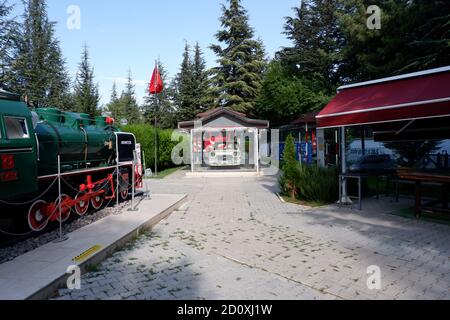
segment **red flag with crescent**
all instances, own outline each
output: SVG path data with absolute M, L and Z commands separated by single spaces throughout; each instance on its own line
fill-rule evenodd
M 163 88 L 163 84 L 161 76 L 159 71 L 158 66 L 155 66 L 152 77 L 150 83 L 149 90 L 150 94 L 158 94 L 162 92 Z

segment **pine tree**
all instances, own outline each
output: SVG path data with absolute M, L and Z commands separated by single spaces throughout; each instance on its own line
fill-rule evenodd
M 172 102 L 176 85 L 175 80 L 170 83 L 168 73 L 161 62 L 158 62 L 158 66 L 164 86 L 164 90 L 158 95 L 148 95 L 145 99 L 142 109 L 143 109 L 145 122 L 154 126 L 155 116 L 156 114 L 158 128 L 176 128 L 177 124 L 176 113 Z
M 292 135 L 289 135 L 285 142 L 285 146 L 283 154 L 283 164 L 282 169 L 283 173 L 280 179 L 280 186 L 284 193 L 294 199 L 297 197 L 298 192 L 297 187 L 297 183 L 300 176 L 299 165 L 296 159 L 296 154 L 295 141 Z
M 209 83 L 208 74 L 206 68 L 206 63 L 204 58 L 203 53 L 198 42 L 197 42 L 194 49 L 193 72 L 193 97 L 195 113 L 197 114 L 205 111 L 209 109 L 213 104 L 213 99 L 209 93 Z
M 129 70 L 128 75 L 127 83 L 124 91 L 123 91 L 119 101 L 120 109 L 123 113 L 123 115 L 127 120 L 129 124 L 136 124 L 141 122 L 141 115 L 138 104 L 136 100 L 135 93 L 135 88 L 132 77 L 131 70 Z
M 98 113 L 98 106 L 100 98 L 98 90 L 98 84 L 94 83 L 94 69 L 90 67 L 89 56 L 87 45 L 85 45 L 82 55 L 82 58 L 76 78 L 74 89 L 74 98 L 76 105 L 78 111 L 84 113 L 89 114 L 93 119 Z
M 409 72 L 450 65 L 450 6 L 448 1 L 440 0 L 436 1 L 419 0 L 413 6 L 409 8 L 406 20 L 409 24 L 414 21 L 418 21 L 416 28 L 412 27 L 416 32 L 415 38 L 409 39 L 409 44 L 408 48 L 412 48 L 407 52 L 410 54 L 407 65 L 399 70 L 401 72 Z
M 173 102 L 177 111 L 176 117 L 178 121 L 188 121 L 194 119 L 196 115 L 206 110 L 214 104 L 208 92 L 209 84 L 208 74 L 206 70 L 206 64 L 199 44 L 197 42 L 194 48 L 193 59 L 191 56 L 191 51 L 189 45 L 186 43 L 185 49 L 183 54 L 183 58 L 179 72 L 172 83 L 171 87 L 173 92 Z
M 69 77 L 65 68 L 65 60 L 63 59 L 58 39 L 53 39 L 50 45 L 48 54 L 47 65 L 48 81 L 46 84 L 46 96 L 43 101 L 43 104 L 48 106 L 57 107 L 63 110 L 72 111 L 74 106 L 71 100 L 70 87 L 70 82 Z
M 373 3 L 368 0 L 344 0 L 344 6 L 345 12 L 339 16 L 346 39 L 344 72 L 348 77 L 347 82 L 355 82 L 368 80 L 444 66 L 450 64 L 450 30 L 449 26 L 450 8 L 448 1 L 440 0 L 431 1 L 427 0 L 418 0 L 414 1 L 404 0 L 393 1 L 385 0 L 377 3 L 381 10 L 381 30 L 369 30 L 366 26 L 366 8 Z
M 113 85 L 111 92 L 110 102 L 107 104 L 106 109 L 110 112 L 112 117 L 117 121 L 121 121 L 119 120 L 123 118 L 123 113 L 117 91 L 117 86 L 115 81 Z
M 55 37 L 55 23 L 48 20 L 47 8 L 45 0 L 25 0 L 24 5 L 23 24 L 12 31 L 12 43 L 14 47 L 11 51 L 9 57 L 9 67 L 2 69 L 7 71 L 2 76 L 4 81 L 7 85 L 8 89 L 27 97 L 35 106 L 52 105 L 52 106 L 64 108 L 63 101 L 67 100 L 69 93 L 70 82 L 66 71 L 65 62 L 62 56 L 58 41 Z
M 186 121 L 194 119 L 197 113 L 194 98 L 194 71 L 193 66 L 190 55 L 190 47 L 186 42 L 185 48 L 183 54 L 183 59 L 181 64 L 180 71 L 176 76 L 174 84 L 175 91 L 174 94 L 174 102 L 176 106 L 177 110 L 177 121 Z
M 278 55 L 281 61 L 292 74 L 304 77 L 312 81 L 317 82 L 329 92 L 334 92 L 341 79 L 342 53 L 342 49 L 345 43 L 345 39 L 340 28 L 339 19 L 339 12 L 341 12 L 341 0 L 306 0 L 302 2 L 300 7 L 294 9 L 295 12 L 293 17 L 287 17 L 284 32 L 288 38 L 293 42 L 293 47 L 284 48 Z
M 229 7 L 222 6 L 223 15 L 220 19 L 222 28 L 216 35 L 217 40 L 225 45 L 225 48 L 218 45 L 209 46 L 218 57 L 218 62 L 219 66 L 211 70 L 213 74 L 212 80 L 217 97 L 216 106 L 221 107 L 227 107 L 237 111 L 249 113 L 253 112 L 256 98 L 260 90 L 266 63 L 265 58 L 265 54 L 262 41 L 254 39 L 254 31 L 249 25 L 249 18 L 246 11 L 241 4 L 241 0 L 228 0 Z
M 27 96 L 28 100 L 33 102 L 36 105 L 41 105 L 45 97 L 45 91 L 46 73 L 42 71 L 46 69 L 46 60 L 50 39 L 48 32 L 50 28 L 46 12 L 46 5 L 44 1 L 36 0 L 29 0 L 25 4 L 23 35 L 23 42 L 20 48 L 20 53 L 18 59 L 18 75 L 21 79 L 19 85 L 23 85 L 21 92 Z
M 384 146 L 389 149 L 395 151 L 398 156 L 399 156 L 397 161 L 399 165 L 407 167 L 412 167 L 425 157 L 425 155 L 430 154 L 437 151 L 442 141 L 436 140 L 431 140 L 429 141 L 412 141 L 390 142 L 384 143 Z
M 9 5 L 7 0 L 1 0 L 0 3 L 0 85 L 0 89 L 8 90 L 12 90 L 12 86 L 7 77 L 11 77 L 11 65 L 17 54 L 16 45 L 16 41 L 20 38 L 17 32 L 18 28 L 17 22 L 13 20 L 10 16 L 13 6 Z

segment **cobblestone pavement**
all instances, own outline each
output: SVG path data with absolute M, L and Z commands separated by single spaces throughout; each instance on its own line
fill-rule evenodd
M 148 182 L 152 191 L 158 193 L 189 193 L 189 203 L 152 231 L 105 261 L 82 278 L 82 291 L 60 290 L 58 299 L 324 299 L 450 299 L 450 227 L 442 225 L 398 217 L 386 214 L 406 205 L 393 203 L 391 199 L 369 200 L 364 203 L 365 210 L 361 212 L 351 208 L 338 208 L 334 206 L 313 209 L 282 203 L 274 193 L 277 189 L 275 177 L 255 178 L 197 179 L 181 178 L 179 174 L 165 180 Z M 367 284 L 369 277 L 367 267 L 375 265 L 381 269 L 381 290 L 369 290 Z

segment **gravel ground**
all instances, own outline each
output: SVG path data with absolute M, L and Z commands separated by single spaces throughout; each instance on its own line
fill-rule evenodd
M 39 247 L 47 244 L 55 240 L 59 237 L 59 228 L 56 222 L 49 227 L 49 231 L 43 234 L 36 236 L 32 236 L 11 246 L 0 248 L 0 264 L 2 264 L 13 260 L 18 257 Z M 71 218 L 63 225 L 63 233 L 67 234 L 91 224 L 117 212 L 116 207 L 108 206 L 100 210 L 89 214 L 79 219 L 74 212 L 71 214 Z M 124 202 L 119 205 L 121 212 L 125 207 L 129 206 L 129 202 Z M 50 229 L 54 228 L 54 230 Z

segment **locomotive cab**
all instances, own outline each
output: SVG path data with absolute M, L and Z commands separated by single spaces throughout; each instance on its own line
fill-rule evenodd
M 0 91 L 0 193 L 0 200 L 12 200 L 25 195 L 36 193 L 38 189 L 37 176 L 37 164 L 36 141 L 32 115 L 26 104 L 21 101 L 19 96 L 4 91 Z

